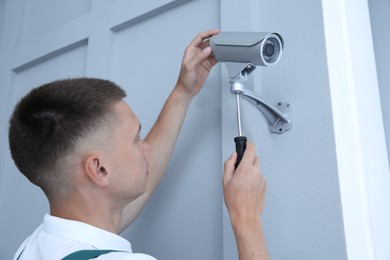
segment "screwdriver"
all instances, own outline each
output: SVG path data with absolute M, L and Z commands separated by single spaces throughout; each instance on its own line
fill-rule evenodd
M 237 155 L 237 160 L 235 166 L 235 168 L 237 168 L 242 159 L 244 153 L 246 149 L 246 147 L 247 137 L 243 136 L 242 135 L 241 126 L 240 107 L 240 93 L 236 93 L 236 103 L 237 111 L 238 131 L 238 136 L 234 138 L 234 140 L 236 148 Z

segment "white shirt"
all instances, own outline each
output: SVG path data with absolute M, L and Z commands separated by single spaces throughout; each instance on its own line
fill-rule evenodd
M 85 223 L 56 217 L 46 214 L 43 222 L 34 232 L 31 236 L 26 239 L 20 247 L 15 255 L 14 260 L 16 260 L 22 251 L 24 250 L 19 260 L 53 260 L 60 259 L 78 250 L 93 249 L 103 249 L 124 251 L 126 252 L 113 252 L 99 256 L 97 259 L 102 260 L 116 259 L 117 260 L 157 260 L 149 255 L 133 253 L 130 242 L 118 235 Z

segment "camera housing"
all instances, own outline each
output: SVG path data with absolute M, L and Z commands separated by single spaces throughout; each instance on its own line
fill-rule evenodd
M 292 119 L 292 104 L 280 101 L 275 105 L 271 105 L 255 92 L 245 89 L 244 84 L 250 74 L 255 70 L 257 66 L 264 66 L 268 67 L 276 64 L 280 60 L 284 46 L 284 41 L 280 34 L 268 32 L 221 32 L 213 36 L 209 40 L 209 45 L 213 51 L 213 55 L 217 61 L 225 63 L 228 73 L 232 93 L 236 95 L 238 105 L 240 95 L 241 96 L 257 107 L 269 122 L 269 128 L 271 132 L 281 134 L 291 129 L 293 124 Z
M 219 62 L 227 62 L 250 63 L 256 66 L 271 66 L 277 63 L 280 59 L 283 51 L 284 41 L 280 34 L 272 32 L 220 32 L 220 33 L 210 38 L 209 44 L 213 51 L 213 55 Z

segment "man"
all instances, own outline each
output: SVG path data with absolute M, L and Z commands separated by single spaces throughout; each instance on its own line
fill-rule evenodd
M 141 139 L 139 135 L 141 127 L 137 117 L 123 100 L 126 94 L 120 87 L 106 80 L 87 78 L 61 80 L 46 84 L 33 90 L 19 102 L 10 120 L 9 141 L 12 156 L 19 170 L 33 183 L 40 187 L 47 197 L 50 205 L 50 214 L 45 215 L 43 224 L 23 243 L 15 255 L 15 259 L 88 259 L 98 257 L 98 259 L 131 259 L 138 260 L 155 259 L 149 255 L 132 253 L 131 244 L 119 235 L 139 214 L 162 178 L 172 153 L 189 105 L 192 99 L 201 89 L 211 69 L 216 63 L 206 40 L 219 32 L 218 29 L 198 34 L 186 49 L 177 83 L 167 100 L 155 124 L 145 139 Z M 223 180 L 225 202 L 229 210 L 241 260 L 268 259 L 259 215 L 262 211 L 265 193 L 265 181 L 259 170 L 259 162 L 253 144 L 248 143 L 248 147 L 237 170 L 233 167 L 237 157 L 235 153 L 226 161 Z

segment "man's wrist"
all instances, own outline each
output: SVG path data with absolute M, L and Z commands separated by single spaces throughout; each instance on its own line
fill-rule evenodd
M 260 218 L 261 217 L 256 215 L 254 216 L 244 216 L 243 215 L 239 216 L 231 217 L 231 224 L 233 229 L 235 233 L 243 233 L 252 232 L 255 230 L 262 229 L 262 223 Z
M 184 105 L 189 105 L 191 102 L 194 96 L 193 94 L 188 92 L 182 84 L 178 82 L 172 92 L 172 96 L 176 102 L 178 102 Z

